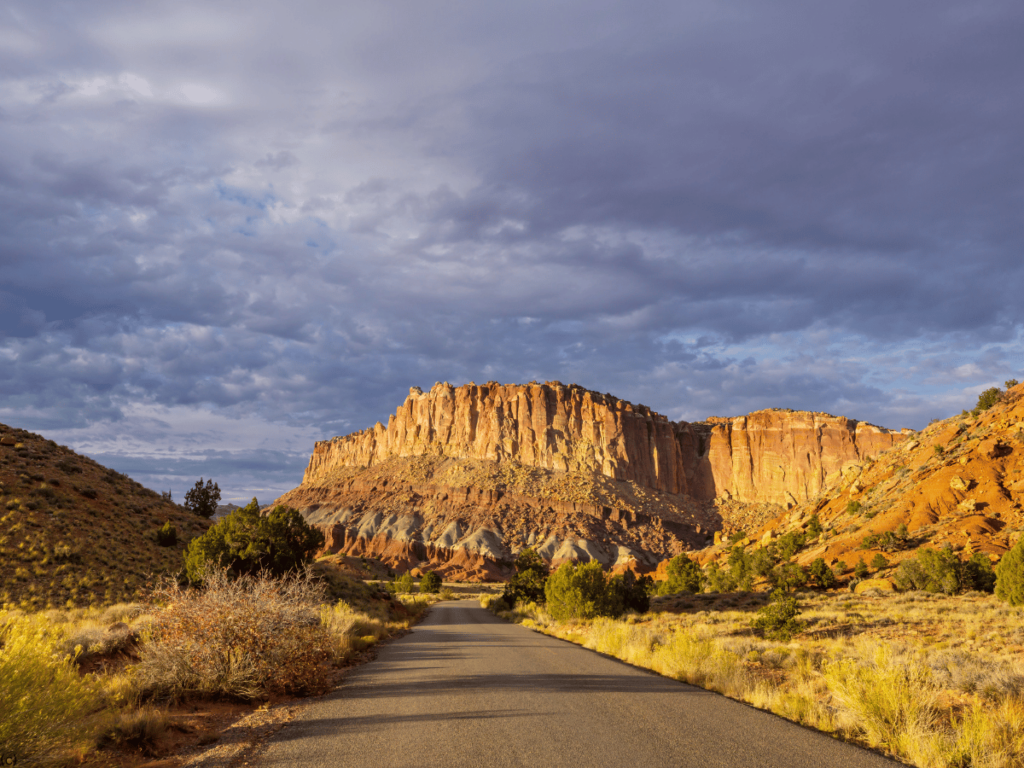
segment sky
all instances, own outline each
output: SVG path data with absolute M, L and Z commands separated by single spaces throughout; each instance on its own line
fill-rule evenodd
M 384 422 L 415 385 L 561 380 L 645 404 L 674 419 L 695 420 L 775 407 L 824 411 L 895 428 L 918 428 L 973 406 L 981 390 L 1024 375 L 1024 93 L 1024 6 L 1017 0 L 822 3 L 818 0 L 575 2 L 262 2 L 4 0 L 0 5 L 0 422 L 44 434 L 179 500 L 199 476 L 217 480 L 226 501 L 269 500 L 299 483 L 314 442 Z

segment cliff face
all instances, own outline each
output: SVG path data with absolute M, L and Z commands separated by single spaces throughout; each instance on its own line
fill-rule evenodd
M 706 423 L 673 422 L 646 407 L 555 381 L 546 385 L 469 385 L 457 388 L 438 383 L 427 394 L 415 387 L 388 424 L 316 444 L 302 483 L 322 483 L 341 467 L 371 467 L 392 458 L 424 455 L 515 463 L 563 472 L 594 473 L 668 493 L 708 500 L 723 496 L 741 501 L 792 504 L 813 496 L 847 464 L 881 452 L 903 438 L 900 434 L 844 418 L 808 412 L 764 411 L 731 420 L 716 419 Z
M 455 388 L 447 384 L 436 384 L 427 394 L 414 387 L 403 405 L 389 419 L 388 425 L 317 443 L 303 482 L 316 482 L 337 467 L 370 467 L 391 458 L 427 455 L 500 462 L 509 461 L 550 470 L 595 473 L 676 494 L 687 491 L 674 424 L 650 409 L 580 388 L 554 382 L 548 385 L 469 385 Z
M 329 551 L 379 557 L 397 569 L 428 567 L 451 579 L 487 579 L 504 577 L 513 554 L 530 545 L 551 562 L 595 559 L 610 567 L 646 570 L 679 551 L 702 547 L 739 507 L 749 528 L 816 494 L 847 466 L 890 447 L 903 436 L 844 418 L 806 412 L 764 411 L 736 419 L 714 419 L 700 423 L 673 422 L 647 408 L 578 387 L 551 382 L 544 385 L 436 385 L 426 394 L 416 387 L 385 425 L 317 443 L 300 487 L 278 500 L 299 508 L 310 522 L 326 531 Z
M 838 479 L 843 468 L 879 454 L 905 438 L 902 434 L 845 418 L 818 413 L 771 410 L 757 412 L 731 420 L 713 420 L 705 461 L 696 461 L 697 482 L 690 482 L 699 498 L 723 496 L 746 502 L 766 502 L 789 506 L 816 496 L 828 484 Z

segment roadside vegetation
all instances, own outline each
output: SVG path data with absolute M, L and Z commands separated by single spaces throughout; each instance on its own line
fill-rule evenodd
M 996 595 L 961 588 L 983 582 L 991 588 L 990 567 L 951 564 L 949 556 L 938 554 L 916 559 L 920 572 L 931 576 L 930 590 L 854 593 L 815 588 L 825 576 L 816 577 L 806 568 L 806 579 L 769 578 L 784 573 L 775 562 L 755 584 L 775 591 L 737 591 L 747 573 L 735 559 L 731 568 L 701 568 L 685 557 L 677 560 L 646 611 L 627 611 L 618 618 L 584 610 L 570 616 L 552 602 L 483 597 L 481 603 L 505 618 L 688 683 L 713 690 L 800 723 L 885 752 L 906 763 L 929 768 L 944 766 L 1024 767 L 1024 610 L 1016 600 L 1018 585 L 1024 581 L 1024 549 L 1022 544 L 1004 558 L 1005 567 L 997 569 Z M 714 591 L 716 578 L 732 588 Z
M 202 702 L 265 702 L 285 697 L 321 693 L 335 684 L 342 669 L 360 659 L 377 643 L 407 629 L 425 613 L 430 601 L 423 595 L 397 595 L 341 573 L 329 560 L 310 562 L 323 538 L 290 509 L 281 507 L 261 516 L 255 500 L 192 541 L 185 554 L 188 576 L 163 579 L 137 602 L 30 612 L 10 607 L 0 612 L 0 741 L 4 757 L 24 764 L 59 765 L 87 760 L 126 765 L 167 752 L 173 730 L 182 728 L 180 714 Z M 216 732 L 196 736 L 206 743 L 217 740 Z

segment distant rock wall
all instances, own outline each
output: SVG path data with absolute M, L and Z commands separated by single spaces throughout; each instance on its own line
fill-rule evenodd
M 845 418 L 816 413 L 769 410 L 734 419 L 713 419 L 703 423 L 674 422 L 644 406 L 560 382 L 524 385 L 491 384 L 481 385 L 436 384 L 427 394 L 414 387 L 403 404 L 385 425 L 316 443 L 302 485 L 330 484 L 333 471 L 341 467 L 369 467 L 391 458 L 430 455 L 501 462 L 511 461 L 552 470 L 596 473 L 663 491 L 705 500 L 726 496 L 742 501 L 792 504 L 817 494 L 829 478 L 848 464 L 876 454 L 903 439 L 901 434 Z

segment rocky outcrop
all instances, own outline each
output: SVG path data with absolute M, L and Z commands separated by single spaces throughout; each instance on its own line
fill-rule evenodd
M 791 505 L 814 496 L 848 464 L 875 455 L 903 439 L 901 434 L 842 417 L 816 413 L 768 410 L 733 419 L 713 419 L 703 423 L 674 422 L 646 407 L 571 385 L 551 382 L 544 385 L 470 385 L 459 387 L 438 383 L 426 394 L 416 387 L 386 425 L 317 443 L 302 482 L 305 486 L 328 482 L 339 468 L 366 468 L 395 457 L 432 456 L 517 463 L 556 471 L 598 474 L 668 493 L 706 500 L 723 497 L 744 501 Z

